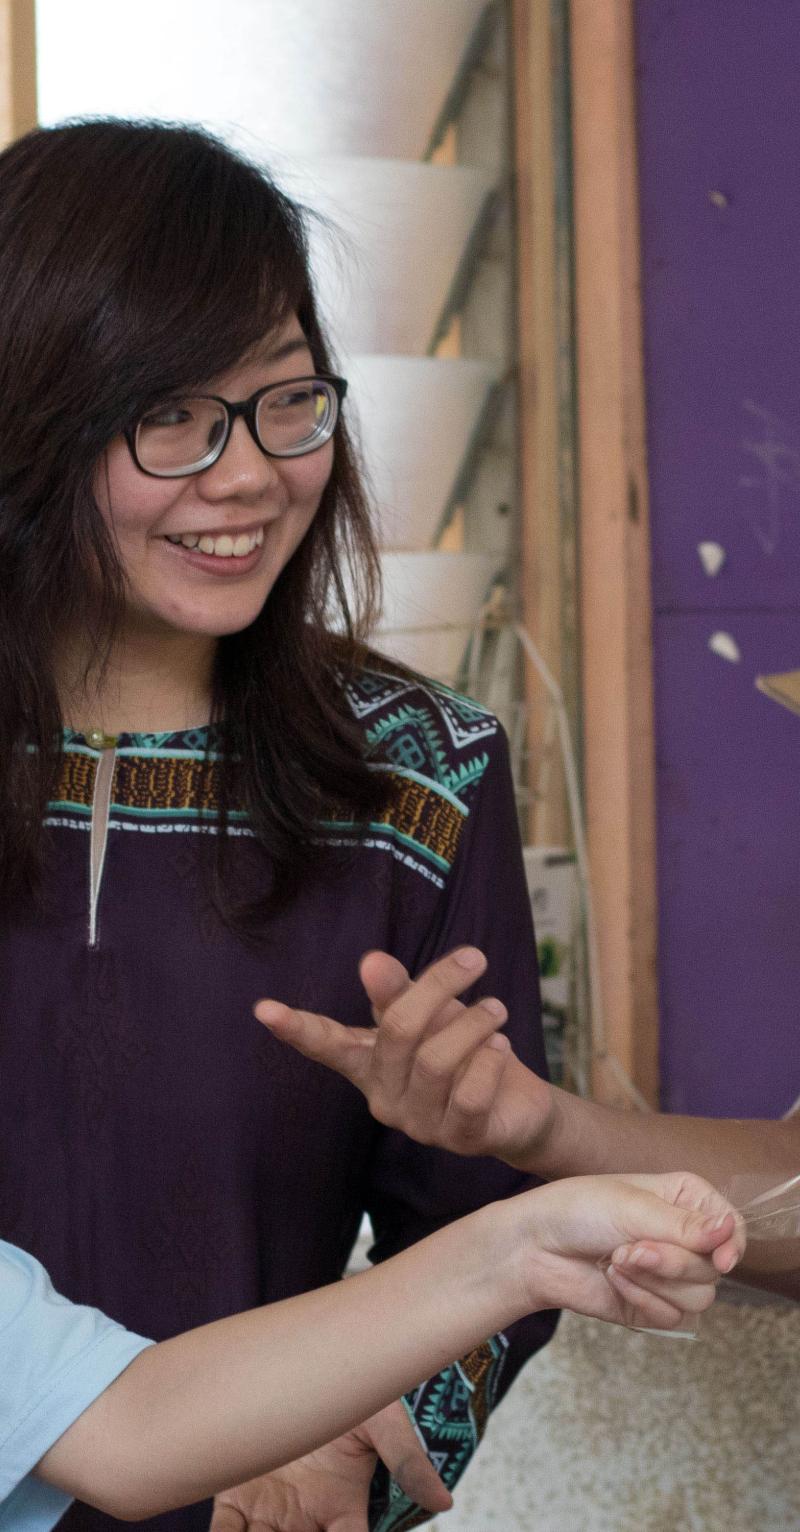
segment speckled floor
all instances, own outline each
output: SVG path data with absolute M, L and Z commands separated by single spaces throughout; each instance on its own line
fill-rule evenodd
M 492 1419 L 486 1441 L 458 1490 L 455 1510 L 427 1525 L 429 1532 L 800 1532 L 800 1306 L 765 1307 L 720 1301 L 702 1321 L 700 1341 L 688 1342 L 643 1336 L 567 1315 L 550 1347 L 526 1369 Z

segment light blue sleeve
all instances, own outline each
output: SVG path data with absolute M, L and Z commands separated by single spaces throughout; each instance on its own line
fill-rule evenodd
M 49 1447 L 150 1342 L 124 1329 L 97 1310 L 71 1303 L 55 1292 L 42 1265 L 17 1247 L 0 1240 L 0 1529 L 4 1532 L 44 1532 L 53 1526 L 70 1503 L 70 1496 L 32 1477 L 30 1472 Z

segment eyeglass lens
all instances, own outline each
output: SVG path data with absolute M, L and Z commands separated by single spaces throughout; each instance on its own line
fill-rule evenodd
M 226 431 L 227 413 L 224 405 L 209 397 L 187 397 L 168 401 L 144 415 L 138 423 L 136 434 L 136 454 L 142 468 L 155 474 L 174 475 L 208 466 L 216 459 Z M 338 402 L 335 388 L 325 380 L 313 379 L 267 391 L 256 403 L 255 423 L 258 440 L 265 451 L 276 456 L 295 456 L 314 449 L 330 437 L 335 424 Z

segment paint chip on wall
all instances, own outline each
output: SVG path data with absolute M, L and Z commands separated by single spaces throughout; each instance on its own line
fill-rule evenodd
M 705 573 L 710 577 L 715 577 L 725 564 L 727 556 L 726 551 L 717 541 L 703 541 L 697 545 L 698 554 Z
M 731 634 L 721 631 L 717 631 L 708 639 L 708 646 L 711 651 L 720 657 L 732 663 L 738 663 L 741 659 L 741 652 L 737 643 Z

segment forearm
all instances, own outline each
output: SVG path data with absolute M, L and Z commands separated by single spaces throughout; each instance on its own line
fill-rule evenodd
M 726 1194 L 736 1176 L 763 1176 L 765 1186 L 778 1183 L 800 1172 L 800 1118 L 794 1117 L 783 1121 L 719 1119 L 642 1113 L 605 1107 L 553 1088 L 554 1116 L 546 1135 L 531 1142 L 522 1156 L 514 1160 L 522 1168 L 551 1180 L 579 1174 L 610 1173 L 658 1173 L 681 1169 L 701 1175 Z M 800 1238 L 770 1245 L 753 1242 L 736 1274 L 737 1280 L 800 1299 Z
M 693 1171 L 724 1190 L 732 1177 L 743 1174 L 762 1174 L 778 1182 L 800 1170 L 800 1118 L 782 1121 L 721 1119 L 638 1112 L 606 1107 L 552 1087 L 555 1110 L 553 1122 L 543 1142 L 531 1142 L 521 1168 L 550 1180 L 581 1174 L 635 1172 L 652 1173 L 669 1172 L 677 1167 Z
M 51 1449 L 38 1467 L 41 1477 L 119 1517 L 140 1519 L 177 1505 L 192 1502 L 297 1458 L 341 1434 L 519 1315 L 519 1292 L 495 1270 L 491 1208 L 438 1233 L 375 1270 L 315 1292 L 207 1326 L 145 1351 Z

